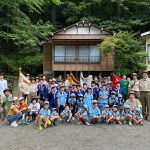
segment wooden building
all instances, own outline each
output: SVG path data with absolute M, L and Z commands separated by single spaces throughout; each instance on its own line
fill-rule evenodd
M 99 75 L 99 73 L 102 73 L 102 75 L 108 73 L 112 72 L 114 68 L 113 56 L 111 55 L 107 56 L 103 56 L 97 44 L 100 44 L 107 36 L 111 35 L 111 32 L 106 30 L 102 28 L 100 28 L 92 24 L 82 21 L 77 23 L 58 31 L 51 35 L 49 41 L 45 42 L 43 45 L 43 52 L 44 56 L 43 65 L 43 73 L 46 74 L 51 74 L 54 76 L 61 75 L 65 75 L 71 71 L 72 71 L 75 76 L 78 77 L 81 70 L 85 74 L 90 74 Z

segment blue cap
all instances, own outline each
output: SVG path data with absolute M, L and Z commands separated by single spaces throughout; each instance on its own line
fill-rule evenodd
M 77 96 L 73 93 L 72 92 L 71 97 L 75 97 Z
M 118 108 L 118 106 L 117 105 L 113 105 L 113 109 L 114 107 Z
M 129 105 L 125 105 L 124 109 L 125 108 L 126 109 L 130 109 L 130 106 Z
M 79 97 L 84 97 L 83 94 L 79 94 Z
M 118 94 L 118 98 L 122 98 L 123 96 L 120 94 Z
M 136 108 L 135 111 L 137 112 L 141 112 L 141 109 L 140 108 Z
M 88 109 L 88 107 L 86 103 L 85 105 L 84 103 L 83 108 Z
M 103 107 L 108 108 L 109 108 L 109 105 L 106 105 Z
M 116 96 L 116 92 L 114 91 L 112 91 L 111 94 L 115 94 Z
M 97 102 L 97 100 L 92 100 L 92 104 L 96 104 Z

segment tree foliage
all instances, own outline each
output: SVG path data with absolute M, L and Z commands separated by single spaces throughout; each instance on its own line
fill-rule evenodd
M 16 68 L 23 64 L 25 64 L 28 62 L 24 58 L 27 56 L 33 56 L 28 59 L 32 59 L 31 63 L 28 67 L 31 65 L 34 69 L 35 63 L 36 61 L 40 68 L 41 67 L 42 59 L 42 41 L 47 40 L 49 35 L 55 30 L 59 29 L 66 26 L 79 21 L 84 20 L 95 24 L 103 28 L 105 28 L 115 32 L 123 31 L 127 31 L 135 33 L 138 35 L 142 32 L 150 30 L 150 0 L 86 0 L 1 0 L 0 3 L 0 63 L 3 64 L 3 70 L 10 73 L 16 71 L 15 67 Z M 38 53 L 40 59 L 36 58 Z M 25 66 L 25 71 L 29 70 Z
M 111 54 L 114 56 L 115 69 L 114 71 L 118 73 L 127 74 L 128 74 L 142 70 L 146 69 L 145 59 L 147 55 L 143 46 L 142 42 L 135 37 L 134 34 L 127 32 L 120 32 L 116 34 L 115 34 L 112 36 L 107 37 L 103 43 L 99 45 L 101 50 L 101 51 L 104 55 Z

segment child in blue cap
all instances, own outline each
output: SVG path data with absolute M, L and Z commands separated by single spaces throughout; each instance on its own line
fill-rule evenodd
M 114 90 L 113 92 L 112 90 L 111 95 L 108 100 L 109 109 L 110 108 L 114 107 L 113 106 L 113 105 L 117 105 L 118 99 L 116 96 L 116 92 Z
M 76 112 L 75 113 L 76 109 L 76 102 L 77 102 L 75 93 L 72 93 L 68 101 L 68 105 L 70 106 L 70 109 L 72 113 L 72 120 L 76 120 L 75 119 L 74 117 Z
M 42 129 L 42 124 L 44 124 L 44 128 L 47 128 L 48 125 L 51 125 L 51 121 L 49 117 L 50 117 L 51 112 L 49 108 L 49 103 L 50 102 L 46 101 L 44 103 L 44 108 L 41 108 L 39 113 L 38 117 L 37 121 L 38 119 L 38 130 L 42 130 L 43 128 Z
M 83 99 L 84 104 L 87 104 L 89 109 L 91 106 L 92 108 L 92 103 L 91 102 L 93 99 L 92 88 L 88 87 L 87 93 L 84 94 L 84 101 Z
M 143 116 L 140 108 L 136 108 L 135 111 L 135 113 L 133 115 L 133 119 L 135 123 L 135 124 L 139 125 L 138 124 L 143 126 Z
M 57 126 L 57 121 L 59 118 L 59 114 L 57 112 L 57 108 L 53 108 L 52 111 L 51 115 L 50 113 L 51 126 Z
M 80 125 L 85 124 L 88 126 L 90 125 L 89 121 L 88 110 L 88 106 L 85 104 L 84 104 L 81 109 L 80 108 L 76 114 L 76 116 L 79 120 L 80 121 L 76 124 Z
M 97 101 L 95 100 L 92 101 L 92 106 L 89 110 L 89 115 L 91 124 L 93 124 L 100 123 L 101 119 L 101 113 L 97 105 Z
M 83 94 L 80 94 L 77 101 L 76 106 L 76 112 L 80 109 L 81 109 L 84 103 L 83 102 L 83 98 L 84 98 Z
M 99 93 L 99 102 L 100 110 L 103 111 L 104 110 L 104 106 L 109 103 L 108 102 L 109 93 L 106 89 L 106 84 L 103 84 L 100 92 Z
M 120 121 L 120 114 L 118 110 L 118 106 L 116 105 L 114 105 L 112 110 L 109 112 L 111 113 L 110 117 L 107 122 L 108 123 L 112 121 L 114 125 L 115 124 L 117 123 L 122 124 Z
M 109 107 L 109 105 L 105 105 L 103 112 L 102 110 L 101 118 L 102 122 L 106 123 L 107 121 L 108 123 L 108 120 L 111 115 Z
M 131 127 L 132 125 L 133 115 L 130 109 L 130 106 L 129 105 L 125 105 L 124 108 L 124 110 L 121 115 L 121 121 L 125 122 L 123 123 L 126 124 L 128 122 Z
M 66 108 L 61 112 L 60 117 L 64 122 L 69 123 L 70 123 L 70 122 L 72 118 L 72 113 L 68 105 L 64 107 Z

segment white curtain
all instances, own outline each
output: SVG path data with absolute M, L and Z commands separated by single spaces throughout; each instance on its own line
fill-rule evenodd
M 90 62 L 99 62 L 100 60 L 100 51 L 98 47 L 99 46 L 94 45 L 90 45 L 92 46 L 89 46 L 90 52 L 89 51 L 90 55 L 89 53 L 90 58 Z
M 82 62 L 88 62 L 89 50 L 89 46 L 79 46 L 79 61 Z
M 69 45 L 67 46 L 66 47 L 66 62 L 75 62 L 75 58 L 76 54 L 75 53 L 75 46 L 73 45 L 74 46 L 70 45 Z
M 63 45 L 58 45 L 56 46 L 55 47 L 55 62 L 64 62 L 65 60 L 65 46 Z

